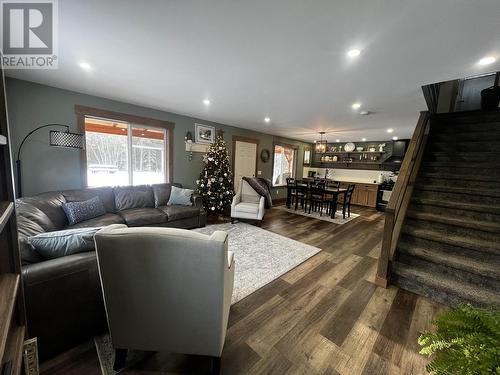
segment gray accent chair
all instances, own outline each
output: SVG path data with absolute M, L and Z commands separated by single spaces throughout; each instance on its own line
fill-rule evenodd
M 213 372 L 220 372 L 220 361 L 225 339 L 234 280 L 234 262 L 232 252 L 228 251 L 227 232 L 216 231 L 210 236 L 182 229 L 150 227 L 132 228 L 117 224 L 102 229 L 96 233 L 95 238 L 98 266 L 111 338 L 116 351 L 114 370 L 122 369 L 128 349 L 147 351 L 164 351 L 187 354 L 213 356 Z

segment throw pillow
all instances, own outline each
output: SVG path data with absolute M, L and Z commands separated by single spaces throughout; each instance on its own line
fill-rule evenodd
M 192 206 L 192 202 L 191 200 L 193 192 L 193 190 L 191 189 L 186 189 L 175 187 L 177 186 L 172 186 L 171 188 L 171 192 L 169 200 L 167 203 L 168 206 L 173 205 L 177 205 Z
M 97 217 L 106 214 L 106 211 L 102 202 L 100 198 L 97 196 L 88 200 L 79 202 L 73 202 L 63 203 L 62 207 L 68 219 L 69 225 L 73 225 L 77 223 Z
M 51 259 L 65 256 L 76 253 L 89 251 L 95 249 L 94 240 L 94 235 L 101 227 L 96 228 L 80 228 L 42 233 L 28 238 L 29 241 L 41 256 L 47 259 Z

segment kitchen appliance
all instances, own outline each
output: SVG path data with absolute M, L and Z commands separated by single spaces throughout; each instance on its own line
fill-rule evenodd
M 394 178 L 390 178 L 380 184 L 377 196 L 377 210 L 381 211 L 385 211 L 393 190 L 395 183 Z

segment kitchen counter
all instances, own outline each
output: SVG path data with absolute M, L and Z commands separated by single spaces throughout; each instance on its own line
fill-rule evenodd
M 357 184 L 364 184 L 379 185 L 381 184 L 377 182 L 373 182 L 373 180 L 350 179 L 341 178 L 335 179 L 337 178 L 327 178 L 326 181 L 330 181 L 335 182 L 335 181 L 342 182 Z M 303 178 L 303 180 L 308 180 L 313 181 L 314 179 L 315 178 L 311 178 L 305 177 L 307 178 Z M 321 178 L 322 181 L 325 178 Z

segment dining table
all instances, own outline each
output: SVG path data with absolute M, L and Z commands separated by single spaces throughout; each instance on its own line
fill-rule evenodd
M 333 220 L 335 217 L 336 209 L 339 196 L 343 196 L 347 193 L 348 189 L 344 188 L 328 188 L 328 186 L 325 190 L 326 195 L 331 195 L 331 199 L 329 201 L 330 207 L 335 208 L 330 211 L 330 216 Z M 286 208 L 290 208 L 291 202 L 291 192 L 289 188 L 287 188 Z M 294 186 L 305 187 L 309 190 L 311 185 L 303 183 L 298 183 Z

